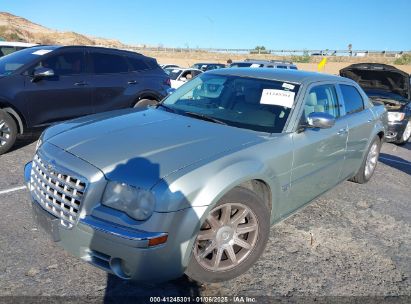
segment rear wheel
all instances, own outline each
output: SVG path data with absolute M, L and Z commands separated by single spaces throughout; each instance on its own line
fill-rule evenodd
M 2 110 L 0 110 L 0 155 L 3 154 L 9 150 L 14 144 L 16 140 L 17 134 L 17 127 L 16 123 L 12 117 L 9 114 Z
M 380 139 L 377 135 L 372 142 L 363 161 L 362 165 L 360 169 L 356 175 L 351 179 L 349 180 L 351 181 L 362 184 L 368 182 L 371 178 L 374 172 L 377 165 L 380 151 L 381 147 L 381 141 Z
M 240 275 L 249 269 L 260 256 L 265 248 L 269 234 L 270 223 L 269 212 L 263 202 L 254 192 L 242 187 L 236 187 L 219 202 L 209 213 L 196 238 L 191 259 L 187 269 L 186 274 L 193 279 L 200 282 L 218 282 L 232 279 Z
M 411 136 L 411 121 L 408 121 L 408 122 L 401 138 L 401 139 L 395 142 L 396 144 L 403 145 L 407 143 Z

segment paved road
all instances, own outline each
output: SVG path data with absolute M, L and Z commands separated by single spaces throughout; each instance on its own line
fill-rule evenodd
M 237 279 L 219 284 L 199 285 L 184 277 L 164 284 L 140 284 L 123 281 L 70 256 L 46 238 L 32 223 L 26 191 L 15 189 L 23 185 L 22 172 L 24 164 L 32 158 L 35 147 L 35 136 L 20 139 L 17 149 L 0 157 L 0 205 L 1 209 L 0 234 L 0 296 L 11 295 L 46 295 L 85 296 L 101 298 L 120 295 L 168 296 L 187 295 L 247 295 L 252 296 L 265 295 L 295 297 L 304 296 L 383 296 L 411 295 L 411 142 L 401 148 L 391 144 L 384 144 L 375 176 L 368 184 L 362 185 L 345 182 L 285 221 L 271 229 L 271 236 L 265 253 L 252 269 Z

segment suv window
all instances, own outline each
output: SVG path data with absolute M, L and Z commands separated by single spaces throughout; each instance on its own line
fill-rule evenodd
M 354 113 L 360 111 L 364 109 L 364 102 L 362 97 L 356 88 L 352 86 L 340 84 L 340 87 L 344 101 L 345 108 L 346 114 Z
M 142 71 L 150 69 L 150 67 L 145 60 L 141 59 L 142 58 L 133 57 L 129 56 L 131 57 L 127 57 L 129 62 L 130 62 L 132 72 L 133 71 Z
M 339 106 L 336 91 L 334 85 L 321 85 L 312 88 L 306 98 L 304 112 L 306 119 L 310 113 L 315 112 L 320 112 L 327 113 L 334 116 L 337 119 L 340 115 Z
M 128 65 L 126 59 L 121 55 L 95 52 L 90 54 L 92 66 L 94 67 L 94 73 L 98 74 L 113 73 L 121 73 L 128 72 Z
M 277 65 L 276 68 L 285 69 L 287 69 L 287 66 L 283 65 Z
M 84 56 L 83 52 L 79 51 L 75 51 L 71 52 L 66 52 L 54 55 L 51 56 L 41 61 L 36 65 L 35 69 L 39 67 L 43 67 L 53 69 L 55 75 L 60 76 L 78 74 L 82 73 L 84 70 Z

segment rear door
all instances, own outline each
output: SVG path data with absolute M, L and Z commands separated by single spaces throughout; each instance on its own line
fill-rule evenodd
M 133 103 L 134 96 L 128 93 L 128 88 L 137 84 L 136 76 L 131 73 L 128 62 L 123 54 L 124 53 L 108 50 L 93 49 L 88 52 L 88 67 L 91 77 L 89 81 L 93 89 L 93 109 L 94 113 L 104 112 L 117 109 L 131 107 Z
M 24 90 L 20 93 L 28 106 L 29 116 L 28 120 L 28 125 L 33 126 L 46 125 L 55 122 L 69 119 L 93 113 L 91 98 L 91 90 L 86 81 L 84 72 L 85 68 L 85 59 L 84 48 L 74 48 L 72 49 L 64 49 L 54 52 L 37 63 L 27 71 L 25 78 L 25 85 Z M 51 77 L 46 77 L 37 81 L 33 81 L 32 74 L 34 70 L 39 67 L 44 67 L 53 69 L 55 75 Z
M 370 137 L 374 126 L 374 116 L 371 110 L 366 106 L 367 104 L 365 98 L 355 86 L 347 84 L 341 84 L 338 86 L 340 98 L 342 102 L 342 120 L 346 122 L 348 126 L 347 150 L 344 165 L 341 174 L 341 178 L 346 179 L 350 177 L 356 173 L 360 167 L 366 150 L 371 139 Z

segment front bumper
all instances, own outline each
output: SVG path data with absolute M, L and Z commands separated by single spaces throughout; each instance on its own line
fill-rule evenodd
M 124 226 L 103 219 L 90 214 L 80 217 L 76 225 L 69 229 L 59 225 L 59 219 L 44 209 L 30 194 L 34 220 L 38 226 L 49 235 L 51 239 L 73 255 L 103 270 L 116 275 L 124 279 L 130 279 L 140 281 L 150 281 L 155 282 L 173 279 L 181 276 L 184 272 L 190 257 L 196 229 L 199 229 L 199 221 L 197 214 L 207 207 L 189 208 L 175 212 L 163 213 L 154 213 L 149 222 L 156 222 L 161 229 L 168 227 L 168 233 L 162 232 L 149 232 Z M 167 236 L 166 242 L 156 246 L 149 246 L 150 240 L 159 238 Z M 29 187 L 30 180 L 31 162 L 25 166 L 25 181 Z M 97 209 L 96 213 L 98 217 L 102 212 Z
M 385 137 L 385 141 L 388 142 L 393 142 L 401 140 L 402 137 L 408 122 L 408 119 L 405 119 L 401 121 L 389 121 L 387 131 Z

